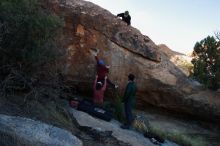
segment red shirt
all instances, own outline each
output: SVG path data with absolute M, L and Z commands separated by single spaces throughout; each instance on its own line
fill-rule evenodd
M 103 87 L 99 90 L 96 90 L 96 88 L 97 78 L 96 78 L 93 85 L 93 102 L 99 104 L 103 104 L 104 93 L 106 89 L 106 79 L 105 79 Z
M 103 80 L 105 77 L 105 75 L 106 77 L 109 72 L 109 69 L 104 65 L 100 65 L 99 62 L 99 60 L 97 56 L 95 56 L 95 58 L 97 62 L 97 70 L 98 80 Z

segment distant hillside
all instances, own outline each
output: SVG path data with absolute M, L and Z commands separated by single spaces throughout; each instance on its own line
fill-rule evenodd
M 159 46 L 158 44 L 160 52 L 165 54 L 170 60 L 172 62 L 178 67 L 179 67 L 184 74 L 188 76 L 190 75 L 190 72 L 193 66 L 192 62 L 191 64 L 192 57 L 186 55 L 172 50 L 167 46 L 164 44 L 160 44 Z

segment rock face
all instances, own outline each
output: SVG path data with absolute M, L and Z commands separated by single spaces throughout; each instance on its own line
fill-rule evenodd
M 94 57 L 90 52 L 90 48 L 93 47 L 100 49 L 99 57 L 104 59 L 105 63 L 111 66 L 109 75 L 109 79 L 118 84 L 120 93 L 122 94 L 127 82 L 127 75 L 131 73 L 135 74 L 138 87 L 137 99 L 138 107 L 144 110 L 146 103 L 176 111 L 181 112 L 189 113 L 194 115 L 212 117 L 215 119 L 220 119 L 219 111 L 215 111 L 215 103 L 208 103 L 209 109 L 203 108 L 197 100 L 191 99 L 190 95 L 199 93 L 201 89 L 194 82 L 187 78 L 185 74 L 177 67 L 170 60 L 164 53 L 160 53 L 158 46 L 148 37 L 141 34 L 139 30 L 127 25 L 108 11 L 92 3 L 80 0 L 47 0 L 46 3 L 55 13 L 63 17 L 64 21 L 63 34 L 60 34 L 60 40 L 62 48 L 66 50 L 66 54 L 63 69 L 63 74 L 68 77 L 68 80 L 75 84 L 78 90 L 84 93 L 91 93 L 92 83 L 95 77 L 95 71 L 96 63 Z M 198 111 L 200 112 L 195 112 L 195 106 Z M 210 98 L 206 96 L 203 98 L 207 99 Z
M 14 117 L 3 115 L 0 114 L 0 134 L 1 138 L 0 143 L 2 145 L 18 145 L 18 141 L 21 145 L 34 146 L 82 146 L 82 142 L 77 138 L 67 131 L 59 128 L 36 121 L 30 119 L 18 117 Z M 15 144 L 10 144 L 11 141 L 12 143 L 15 138 L 17 142 L 13 143 Z
M 159 46 L 158 44 L 159 50 L 160 52 L 165 54 L 170 60 L 173 63 L 187 76 L 189 76 L 193 68 L 193 64 L 191 62 L 192 58 L 184 54 L 183 54 L 173 51 L 165 45 L 164 44 L 160 44 Z
M 97 119 L 91 116 L 86 113 L 80 111 L 74 110 L 76 109 L 69 108 L 69 110 L 73 117 L 77 122 L 80 126 L 84 127 L 88 127 L 98 131 L 101 132 L 111 132 L 111 135 L 119 141 L 121 141 L 129 145 L 134 146 L 154 146 L 154 145 L 150 140 L 146 138 L 141 134 L 131 130 L 125 130 L 120 128 L 120 124 L 116 121 L 112 120 L 109 122 L 104 121 L 99 119 Z M 166 146 L 178 146 L 177 144 L 170 142 L 166 142 Z

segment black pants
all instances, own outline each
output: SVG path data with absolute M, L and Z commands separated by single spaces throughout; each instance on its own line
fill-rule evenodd
M 126 122 L 125 124 L 129 126 L 131 125 L 133 120 L 132 109 L 131 102 L 125 102 L 124 105 L 125 110 Z

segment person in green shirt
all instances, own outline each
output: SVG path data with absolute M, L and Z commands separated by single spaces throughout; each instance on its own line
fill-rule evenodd
M 126 123 L 121 126 L 121 128 L 125 129 L 129 129 L 133 121 L 132 108 L 134 105 L 135 98 L 137 87 L 136 88 L 136 83 L 134 82 L 135 76 L 133 74 L 129 74 L 128 79 L 128 84 L 127 84 L 125 92 L 123 98 L 124 106 L 126 119 Z

